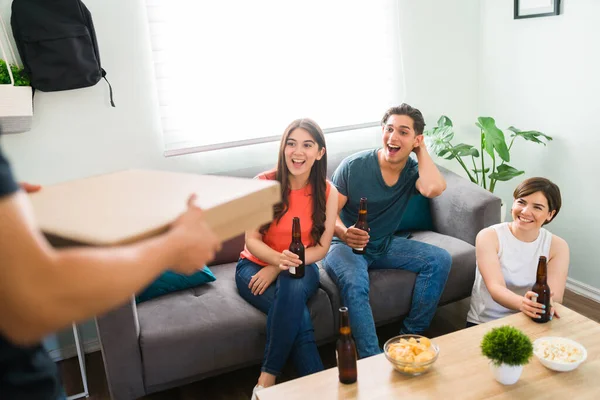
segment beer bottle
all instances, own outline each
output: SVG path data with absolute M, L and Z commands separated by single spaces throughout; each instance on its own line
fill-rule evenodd
M 360 205 L 358 219 L 354 226 L 354 227 L 368 232 L 369 228 L 368 229 L 367 214 L 367 197 L 362 197 L 360 201 Z M 358 254 L 365 254 L 365 248 L 353 248 L 353 253 Z
M 339 381 L 344 384 L 350 384 L 356 382 L 357 378 L 357 356 L 355 343 L 351 335 L 351 331 L 349 323 L 348 311 L 348 307 L 342 307 L 339 309 L 340 319 L 340 335 L 336 344 L 336 353 L 339 376 Z
M 292 239 L 291 243 L 289 247 L 289 251 L 299 256 L 299 258 L 302 262 L 302 264 L 296 267 L 290 267 L 289 270 L 290 275 L 294 278 L 303 278 L 305 274 L 305 248 L 302 242 L 301 238 L 301 234 L 300 221 L 299 217 L 294 217 L 292 227 Z
M 536 278 L 536 282 L 533 286 L 531 290 L 538 294 L 536 301 L 546 306 L 544 314 L 538 314 L 539 318 L 532 318 L 532 320 L 538 323 L 545 323 L 549 321 L 551 304 L 550 305 L 551 293 L 550 288 L 547 282 L 547 260 L 545 256 L 540 256 L 538 264 Z

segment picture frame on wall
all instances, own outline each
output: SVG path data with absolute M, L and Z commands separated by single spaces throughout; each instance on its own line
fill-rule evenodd
M 555 16 L 560 14 L 560 0 L 514 0 L 514 19 L 519 19 L 550 16 Z

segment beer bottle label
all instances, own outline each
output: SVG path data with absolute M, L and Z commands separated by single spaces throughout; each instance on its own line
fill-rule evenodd
M 290 267 L 289 269 L 289 273 L 293 275 L 297 274 L 296 273 L 296 267 Z

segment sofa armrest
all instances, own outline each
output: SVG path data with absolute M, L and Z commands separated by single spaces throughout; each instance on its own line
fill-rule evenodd
M 475 246 L 475 238 L 479 231 L 494 224 L 500 223 L 501 205 L 501 199 L 477 185 L 442 167 L 438 167 L 446 179 L 447 187 L 443 194 L 432 199 L 430 204 L 434 228 L 439 233 L 455 237 Z
M 121 307 L 96 318 L 97 329 L 102 351 L 107 382 L 112 400 L 137 399 L 145 394 L 145 388 L 143 377 L 142 361 L 139 343 L 139 324 L 135 300 L 133 297 Z

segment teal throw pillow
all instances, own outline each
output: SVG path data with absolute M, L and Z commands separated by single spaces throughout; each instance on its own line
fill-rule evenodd
M 434 228 L 430 208 L 430 204 L 429 199 L 420 194 L 418 194 L 411 197 L 405 210 L 399 226 L 398 231 L 413 231 L 424 230 L 433 231 Z
M 136 303 L 140 303 L 166 294 L 194 287 L 217 280 L 216 278 L 207 266 L 190 276 L 170 271 L 166 271 L 144 290 L 136 296 Z

